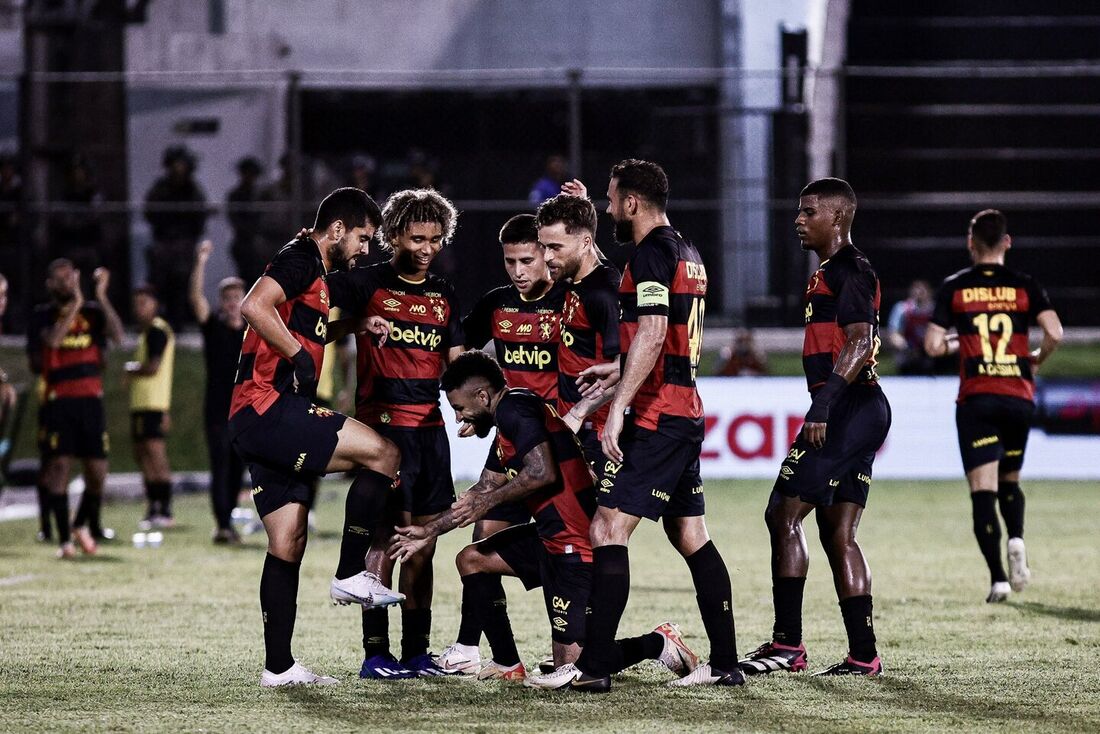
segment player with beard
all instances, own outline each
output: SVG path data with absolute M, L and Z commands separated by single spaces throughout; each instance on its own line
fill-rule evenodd
M 737 665 L 731 587 L 728 571 L 706 528 L 699 460 L 703 435 L 703 408 L 694 382 L 701 350 L 707 274 L 696 248 L 671 227 L 667 216 L 668 180 L 660 165 L 631 158 L 613 166 L 607 194 L 617 240 L 636 243 L 620 284 L 621 379 L 616 386 L 600 442 L 608 461 L 591 532 L 594 562 L 590 617 L 584 650 L 577 663 L 571 689 L 602 693 L 611 690 L 610 675 L 622 669 L 622 654 L 613 641 L 630 592 L 628 542 L 643 517 L 663 520 L 665 532 L 690 569 L 704 626 L 711 643 L 711 660 L 670 685 L 741 685 L 745 680 Z
M 465 343 L 456 296 L 449 282 L 429 272 L 430 264 L 454 234 L 458 214 L 453 204 L 434 189 L 409 189 L 392 194 L 382 211 L 383 246 L 393 252 L 391 260 L 330 277 L 332 301 L 354 323 L 365 317 L 383 318 L 393 323 L 384 345 L 358 334 L 356 417 L 394 442 L 401 450 L 401 484 L 384 530 L 376 533 L 366 567 L 378 585 L 389 586 L 394 565 L 387 555 L 391 527 L 428 524 L 455 502 L 454 486 L 450 468 L 450 451 L 439 403 L 439 380 L 447 364 L 464 351 Z M 434 542 L 402 562 L 397 601 L 405 601 L 402 611 L 401 663 L 390 652 L 387 609 L 366 609 L 363 613 L 364 662 L 359 675 L 364 678 L 393 679 L 446 674 L 428 651 L 430 638 Z M 340 336 L 333 329 L 330 338 Z
M 534 214 L 520 214 L 509 219 L 499 232 L 505 268 L 511 284 L 494 289 L 484 295 L 462 322 L 468 349 L 479 349 L 491 340 L 500 366 L 509 385 L 530 390 L 552 405 L 556 403 L 558 388 L 559 325 L 566 286 L 552 280 L 538 236 Z M 444 670 L 468 674 L 477 673 L 480 667 L 479 643 L 482 631 L 472 610 L 471 587 L 464 586 L 459 631 L 455 643 L 445 648 L 437 661 Z M 484 516 L 475 522 L 472 540 L 476 543 L 505 528 L 530 522 L 531 516 L 524 502 L 495 504 Z M 504 598 L 502 587 L 492 591 Z M 459 435 L 468 435 L 468 427 L 464 426 Z
M 107 457 L 109 445 L 103 399 L 103 368 L 105 364 L 107 343 L 119 345 L 123 331 L 121 321 L 108 299 L 109 273 L 104 267 L 94 271 L 96 301 L 84 301 L 79 272 L 67 258 L 50 262 L 47 271 L 46 287 L 52 302 L 35 307 L 28 326 L 27 351 L 32 372 L 41 376 L 43 390 L 39 415 L 39 448 L 42 458 L 39 483 L 45 490 L 58 532 L 58 558 L 72 558 L 76 552 L 71 538 L 75 536 L 85 554 L 96 553 L 97 541 L 109 534 L 101 527 L 100 512 L 103 489 L 108 469 Z M 73 458 L 81 459 L 84 466 L 85 489 L 70 531 L 67 487 Z
M 1062 337 L 1062 325 L 1043 288 L 1032 277 L 1005 267 L 1005 255 L 1012 245 L 1004 215 L 996 210 L 983 210 L 970 221 L 967 246 L 974 265 L 944 280 L 925 339 L 925 349 L 932 358 L 947 354 L 949 346 L 959 351 L 960 387 L 955 411 L 960 452 L 972 499 L 973 530 L 992 577 L 987 603 L 1005 602 L 1011 592 L 1021 592 L 1031 580 L 1023 538 L 1025 497 L 1018 483 L 1034 412 L 1034 376 L 1039 366 L 1055 351 Z M 995 509 L 998 505 L 1008 533 L 1007 554 L 1009 569 L 1007 576 L 1001 561 L 1001 530 Z M 1044 333 L 1039 350 L 1029 354 L 1028 329 L 1033 320 Z M 948 337 L 948 328 L 955 328 L 956 334 Z
M 330 303 L 328 280 L 330 270 L 347 266 L 349 258 L 365 252 L 382 218 L 376 203 L 360 189 L 336 189 L 320 203 L 312 232 L 288 243 L 275 256 L 241 303 L 241 312 L 247 323 L 229 414 L 229 432 L 235 448 L 250 468 L 253 497 L 268 537 L 268 549 L 260 584 L 266 658 L 260 686 L 273 687 L 300 684 L 333 685 L 337 679 L 315 674 L 294 660 L 291 651 L 300 567 L 306 544 L 309 485 L 317 476 L 331 472 L 358 471 L 347 495 L 339 565 L 330 591 L 335 599 L 365 604 L 390 603 L 394 592 L 380 587 L 363 570 L 371 533 L 394 486 L 401 457 L 394 445 L 360 422 L 312 403 L 325 344 Z M 380 337 L 386 333 L 385 321 L 377 320 L 367 326 Z
M 870 488 L 873 461 L 890 428 L 890 405 L 878 384 L 877 365 L 880 283 L 867 258 L 851 243 L 851 227 L 858 202 L 848 182 L 830 177 L 809 183 L 801 192 L 795 225 L 804 250 L 814 252 L 821 261 L 806 290 L 803 366 L 812 400 L 801 433 L 792 444 L 773 488 L 764 517 L 771 536 L 774 618 L 773 637 L 740 662 L 746 675 L 805 670 L 808 658 L 802 638 L 802 600 L 809 563 L 803 525 L 806 516 L 815 509 L 821 542 L 829 561 L 849 643 L 848 658 L 815 675 L 881 675 L 883 668 L 877 652 L 872 618 L 871 573 L 855 537 Z
M 485 353 L 473 350 L 457 358 L 442 376 L 442 386 L 459 420 L 484 438 L 496 427 L 496 438 L 479 481 L 445 512 L 427 525 L 398 528 L 391 553 L 398 558 L 409 557 L 441 534 L 475 521 L 501 502 L 524 501 L 536 522 L 509 528 L 462 549 L 457 562 L 464 590 L 470 589 L 471 612 L 485 630 L 494 658 L 480 670 L 479 679 L 522 680 L 537 688 L 554 688 L 569 684 L 585 633 L 586 609 L 591 586 L 590 521 L 596 505 L 593 479 L 577 439 L 551 406 L 530 390 L 509 387 L 499 366 Z M 528 679 L 515 644 L 500 583 L 503 574 L 520 578 L 528 590 L 542 586 L 553 642 L 553 666 L 562 673 Z M 625 667 L 647 659 L 658 659 L 676 673 L 693 669 L 698 659 L 682 642 L 677 626 L 667 622 L 644 636 L 615 642 Z

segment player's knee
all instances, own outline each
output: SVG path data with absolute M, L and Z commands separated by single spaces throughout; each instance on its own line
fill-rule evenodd
M 462 549 L 456 556 L 456 567 L 461 577 L 482 571 L 483 561 L 484 556 L 478 549 L 471 545 Z
M 383 437 L 374 462 L 376 471 L 387 476 L 395 476 L 400 468 L 401 456 L 400 451 L 396 444 L 388 439 Z

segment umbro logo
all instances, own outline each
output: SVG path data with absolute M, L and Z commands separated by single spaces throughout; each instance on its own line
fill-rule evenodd
M 498 322 L 498 326 L 502 332 L 507 333 L 512 327 L 514 323 L 509 320 L 505 319 L 505 320 Z
M 396 311 L 400 309 L 401 303 L 398 299 L 388 298 L 382 302 L 385 307 L 387 311 Z

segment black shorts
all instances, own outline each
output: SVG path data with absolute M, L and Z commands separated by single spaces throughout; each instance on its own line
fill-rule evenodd
M 503 530 L 477 543 L 477 547 L 487 552 L 496 552 L 505 561 L 528 590 L 542 586 L 552 639 L 562 644 L 582 643 L 585 639 L 586 621 L 589 597 L 591 592 L 592 563 L 584 560 L 577 554 L 553 554 L 548 552 L 539 537 L 534 522 Z
M 521 501 L 515 501 L 498 504 L 491 508 L 482 519 L 487 521 L 504 522 L 514 526 L 528 523 L 532 520 L 532 516 L 525 502 Z
M 619 445 L 625 458 L 621 465 L 606 459 L 598 486 L 598 505 L 649 519 L 701 516 L 705 514 L 705 502 L 700 474 L 700 462 L 701 442 L 673 439 L 656 432 L 634 426 L 629 420 L 620 437 Z
M 981 394 L 970 396 L 956 405 L 956 421 L 961 459 L 966 472 L 988 463 L 999 462 L 999 472 L 1004 473 L 1019 471 L 1022 467 L 1029 433 L 1035 414 L 1035 404 L 1028 400 L 1004 395 Z
M 109 445 L 103 399 L 90 398 L 60 398 L 44 403 L 39 410 L 38 448 L 43 457 L 68 456 L 84 459 L 102 459 L 108 457 Z
M 401 452 L 400 479 L 400 490 L 403 495 L 403 510 L 415 516 L 435 515 L 449 509 L 456 499 L 451 469 L 449 442 L 444 427 L 414 428 L 392 427 L 384 425 L 373 426 L 380 434 L 394 442 Z
M 781 495 L 798 499 L 817 506 L 829 506 L 837 502 L 850 502 L 865 508 L 868 497 L 875 454 L 884 442 L 891 424 L 891 409 L 883 392 L 876 386 L 857 385 L 845 389 L 831 407 L 827 424 L 825 445 L 819 450 L 815 449 L 799 434 L 783 462 L 773 489 Z
M 165 413 L 161 411 L 150 411 L 131 411 L 131 438 L 135 442 L 151 439 L 164 439 L 166 435 L 164 424 Z
M 590 428 L 582 428 L 577 435 L 581 445 L 583 454 L 593 471 L 597 484 L 602 480 L 607 459 L 603 452 L 601 443 L 597 430 Z
M 261 518 L 274 511 L 290 503 L 298 503 L 309 506 L 313 497 L 313 483 L 319 480 L 315 477 L 308 477 L 271 469 L 263 465 L 251 463 L 248 465 L 252 486 L 252 497 L 257 509 L 257 513 Z
M 345 415 L 315 405 L 305 396 L 294 393 L 283 393 L 263 415 L 257 415 L 251 407 L 245 407 L 230 419 L 229 426 L 232 443 L 240 456 L 249 465 L 257 464 L 308 483 L 325 473 L 338 442 L 338 434 L 347 419 Z

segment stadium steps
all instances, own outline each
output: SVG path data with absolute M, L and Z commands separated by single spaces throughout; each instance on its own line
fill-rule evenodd
M 908 282 L 918 276 L 934 282 L 969 263 L 963 246 L 967 220 L 980 208 L 996 207 L 1006 211 L 1015 244 L 1010 263 L 1035 275 L 1045 285 L 1067 324 L 1100 324 L 1095 306 L 1100 295 L 1100 259 L 1094 255 L 1100 240 L 1093 221 L 1100 208 L 1100 28 L 1100 5 L 1092 0 L 1070 0 L 1041 4 L 1026 0 L 1002 0 L 997 3 L 961 3 L 950 0 L 853 0 L 848 31 L 848 74 L 845 81 L 845 173 L 862 200 L 855 237 L 875 263 L 884 283 L 885 309 L 904 295 Z

